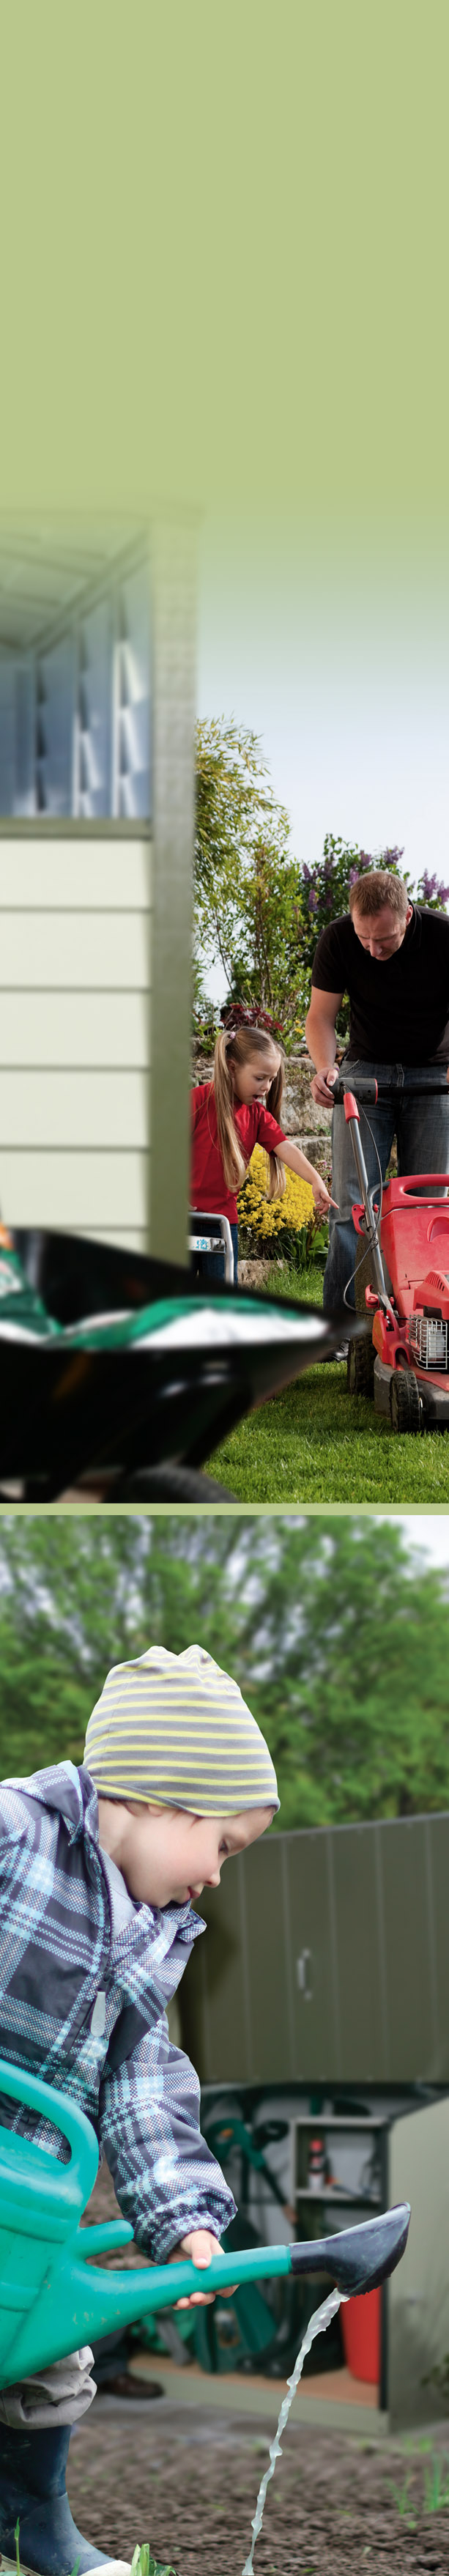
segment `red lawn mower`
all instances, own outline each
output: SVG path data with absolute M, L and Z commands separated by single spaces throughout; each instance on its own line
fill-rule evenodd
M 364 1311 L 373 1329 L 365 1339 L 350 1343 L 348 1357 L 348 1385 L 351 1393 L 373 1394 L 376 1411 L 389 1417 L 393 1432 L 404 1434 L 449 1425 L 449 1174 L 423 1174 L 392 1179 L 383 1187 L 379 1162 L 379 1186 L 369 1187 L 360 1129 L 360 1109 L 374 1105 L 383 1092 L 374 1077 L 358 1079 L 356 1094 L 346 1089 L 341 1078 L 334 1084 L 333 1100 L 343 1105 L 349 1127 L 361 1197 L 351 1210 L 358 1241 L 355 1293 L 356 1310 Z M 426 1099 L 434 1088 L 441 1095 L 442 1083 L 426 1086 Z M 422 1086 L 416 1085 L 417 1096 L 422 1096 Z

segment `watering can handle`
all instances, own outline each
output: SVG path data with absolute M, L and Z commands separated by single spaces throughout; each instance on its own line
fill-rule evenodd
M 18 2101 L 61 2131 L 71 2148 L 70 2177 L 70 2190 L 79 2197 L 80 2206 L 84 2207 L 93 2187 L 97 2175 L 99 2158 L 97 2140 L 91 2124 L 82 2111 L 64 2093 L 25 2070 L 15 2068 L 8 2062 L 0 2059 L 0 2091 Z

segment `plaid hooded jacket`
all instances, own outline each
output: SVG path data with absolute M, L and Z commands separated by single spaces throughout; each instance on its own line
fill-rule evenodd
M 67 1763 L 0 1784 L 0 2056 L 57 2086 L 80 2106 L 92 2123 L 111 2170 L 122 2214 L 131 2222 L 140 2249 L 160 2262 L 191 2228 L 206 2226 L 219 2237 L 233 2218 L 236 2203 L 199 2131 L 199 2083 L 188 2059 L 170 2044 L 165 2008 L 178 1986 L 194 1940 L 205 1927 L 188 1904 L 155 1909 L 139 1903 L 132 1917 L 114 1934 L 107 1876 L 99 1844 L 97 1794 L 88 1770 Z M 70 2152 L 55 2129 L 23 2109 L 13 2113 L 4 2093 L 0 2098 L 0 2123 L 20 2130 L 62 2157 Z

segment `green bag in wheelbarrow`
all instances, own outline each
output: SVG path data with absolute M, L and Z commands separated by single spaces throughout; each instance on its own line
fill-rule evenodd
M 60 2091 L 3 2060 L 0 2064 L 0 2093 L 27 2111 L 38 2121 L 46 2120 L 70 2148 L 70 2162 L 20 2130 L 0 2126 L 0 2385 L 5 2386 L 42 2369 L 76 2349 L 143 2316 L 147 2312 L 169 2307 L 198 2287 L 198 2272 L 188 2260 L 116 2273 L 92 2266 L 92 2256 L 131 2241 L 134 2232 L 128 2222 L 79 2227 L 98 2169 L 97 2137 L 83 2112 Z M 212 2290 L 291 2272 L 323 2275 L 345 2295 L 361 2295 L 389 2276 L 400 2260 L 407 2241 L 410 2211 L 407 2203 L 369 2221 L 326 2238 L 299 2243 L 219 2252 L 208 2267 L 203 2285 Z
M 313 1306 L 251 1295 L 215 1281 L 209 1291 L 189 1271 L 78 1237 L 18 1233 L 12 1238 L 9 1292 L 0 1295 L 0 1494 L 14 1481 L 22 1484 L 22 1500 L 49 1500 L 84 1476 L 106 1480 L 105 1500 L 182 1496 L 210 1500 L 221 1491 L 196 1471 L 245 1413 L 285 1386 L 341 1339 L 342 1317 L 329 1319 Z M 358 1335 L 364 1326 L 355 1316 L 351 1328 Z

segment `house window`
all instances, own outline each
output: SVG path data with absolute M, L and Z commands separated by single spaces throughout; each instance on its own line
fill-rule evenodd
M 103 529 L 85 537 L 49 526 L 0 529 L 0 817 L 150 820 L 150 602 L 149 567 L 143 534 L 123 541 L 123 531 Z

